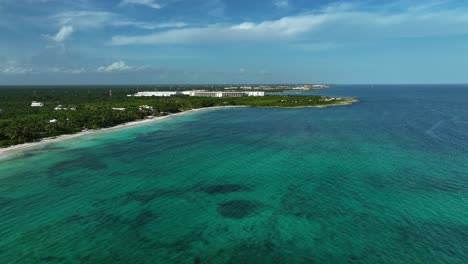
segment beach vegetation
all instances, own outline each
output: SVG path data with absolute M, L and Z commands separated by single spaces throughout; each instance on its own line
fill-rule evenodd
M 132 121 L 194 109 L 221 106 L 281 107 L 300 107 L 323 106 L 345 103 L 347 99 L 331 98 L 320 96 L 282 95 L 278 94 L 261 97 L 220 98 L 204 97 L 175 96 L 171 97 L 130 97 L 126 95 L 136 92 L 123 87 L 0 87 L 0 107 L 2 111 L 0 115 L 0 147 L 5 147 L 17 144 L 36 141 L 43 138 L 75 133 L 88 129 L 96 129 L 110 127 Z M 44 107 L 31 107 L 32 101 L 42 102 Z M 57 111 L 57 106 L 61 107 Z

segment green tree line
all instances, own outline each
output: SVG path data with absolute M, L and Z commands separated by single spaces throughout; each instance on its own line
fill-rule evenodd
M 79 132 L 88 129 L 94 129 L 110 127 L 127 122 L 143 119 L 149 116 L 159 116 L 199 108 L 219 106 L 234 106 L 241 105 L 257 107 L 297 107 L 336 104 L 339 100 L 323 100 L 327 98 L 319 96 L 296 96 L 274 95 L 261 97 L 219 98 L 182 96 L 166 97 L 130 97 L 126 95 L 135 93 L 138 89 L 129 89 L 125 87 L 114 87 L 0 87 L 0 147 L 35 141 L 43 138 Z M 44 103 L 44 107 L 31 107 L 32 100 Z M 69 110 L 53 110 L 59 105 Z M 149 106 L 153 109 L 139 109 L 144 105 Z M 124 111 L 113 110 L 112 108 L 125 108 Z M 50 123 L 54 119 L 58 122 Z

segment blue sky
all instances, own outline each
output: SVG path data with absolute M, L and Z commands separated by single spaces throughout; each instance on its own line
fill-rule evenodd
M 336 83 L 468 83 L 468 3 L 464 1 L 438 0 L 420 1 L 394 1 L 374 0 L 352 1 L 300 0 L 77 0 L 70 1 L 53 0 L 0 0 L 0 84 L 154 84 L 177 83 L 313 83 L 317 82 Z

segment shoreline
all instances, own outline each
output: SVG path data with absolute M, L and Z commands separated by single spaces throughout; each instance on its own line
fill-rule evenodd
M 268 106 L 249 106 L 247 107 L 260 108 L 274 108 L 291 109 L 310 108 L 325 108 L 339 106 L 349 106 L 355 103 L 361 102 L 356 98 L 351 98 L 343 102 L 341 102 L 330 104 L 323 105 L 305 106 L 300 106 L 288 107 Z
M 21 152 L 27 150 L 42 146 L 49 144 L 63 141 L 87 135 L 132 127 L 160 121 L 172 117 L 180 116 L 191 113 L 202 111 L 226 108 L 241 108 L 245 107 L 262 108 L 283 108 L 287 109 L 308 108 L 325 108 L 335 106 L 343 106 L 352 105 L 360 100 L 353 98 L 348 101 L 334 104 L 313 106 L 284 107 L 269 107 L 247 106 L 241 105 L 223 106 L 219 106 L 199 108 L 189 110 L 177 113 L 145 119 L 128 122 L 111 127 L 96 129 L 84 130 L 77 133 L 60 135 L 55 137 L 43 138 L 38 141 L 25 143 L 11 146 L 4 148 L 0 148 L 0 161 L 4 158 Z
M 0 160 L 6 157 L 14 154 L 21 153 L 22 151 L 31 149 L 45 145 L 79 137 L 96 133 L 105 132 L 137 126 L 160 121 L 172 117 L 181 116 L 187 114 L 205 110 L 226 108 L 249 107 L 247 106 L 216 106 L 212 107 L 198 108 L 185 111 L 164 116 L 152 117 L 154 118 L 133 121 L 121 124 L 111 127 L 96 129 L 84 130 L 80 132 L 72 134 L 68 134 L 60 135 L 59 136 L 40 139 L 39 141 L 20 144 L 11 146 L 4 148 L 0 148 Z

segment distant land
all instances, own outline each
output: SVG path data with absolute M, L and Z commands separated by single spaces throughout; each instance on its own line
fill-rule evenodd
M 207 86 L 195 85 L 153 86 L 37 86 L 3 87 L 0 97 L 0 147 L 4 147 L 31 142 L 67 134 L 73 134 L 93 129 L 102 129 L 140 120 L 146 120 L 200 108 L 236 106 L 293 108 L 304 107 L 322 107 L 344 105 L 348 105 L 358 101 L 354 98 L 337 98 L 314 95 L 286 95 L 280 92 L 292 90 L 306 90 L 329 88 L 328 84 L 313 84 L 311 85 L 263 85 L 259 86 L 243 85 L 231 85 L 227 86 L 211 85 Z
M 0 89 L 16 88 L 23 89 L 23 88 L 27 89 L 34 88 L 36 89 L 63 88 L 71 89 L 84 88 L 88 89 L 103 88 L 113 89 L 118 88 L 124 88 L 128 91 L 139 90 L 137 91 L 150 90 L 158 91 L 169 90 L 210 90 L 234 90 L 238 91 L 243 90 L 253 90 L 275 92 L 280 92 L 288 90 L 309 90 L 329 88 L 333 87 L 333 84 L 320 83 L 316 84 L 137 84 L 139 85 L 131 84 L 121 84 L 117 85 L 113 84 L 105 85 L 100 84 L 94 85 L 0 85 Z

